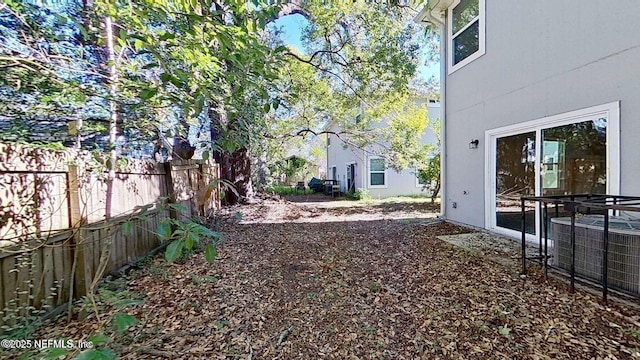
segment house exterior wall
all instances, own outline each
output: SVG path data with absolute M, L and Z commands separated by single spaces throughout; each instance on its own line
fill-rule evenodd
M 356 163 L 356 175 L 355 180 L 357 189 L 358 188 L 362 187 L 362 166 L 366 157 L 364 151 L 346 143 L 336 135 L 329 133 L 328 135 L 327 156 L 327 179 L 340 181 L 340 184 L 342 191 L 346 191 L 347 173 L 347 164 Z M 340 130 L 334 125 L 328 128 L 328 132 L 339 132 Z M 332 167 L 336 167 L 336 178 L 333 178 L 332 171 Z
M 485 155 L 485 131 L 608 103 L 620 102 L 620 194 L 640 195 L 640 183 L 636 180 L 640 172 L 640 163 L 636 159 L 639 148 L 635 138 L 640 132 L 640 65 L 640 33 L 638 27 L 640 4 L 631 0 L 624 0 L 612 2 L 571 0 L 563 1 L 544 0 L 529 2 L 502 0 L 486 0 L 486 51 L 483 56 L 446 76 L 445 113 L 446 129 L 445 142 L 445 211 L 447 219 L 485 228 L 486 203 L 489 190 L 483 180 L 491 170 Z M 468 144 L 473 139 L 480 139 L 479 149 L 469 149 Z
M 347 144 L 334 134 L 328 134 L 329 142 L 327 149 L 327 179 L 332 179 L 332 166 L 336 167 L 336 176 L 343 191 L 347 191 L 347 164 L 355 163 L 355 189 L 365 188 L 375 198 L 383 198 L 404 195 L 429 195 L 428 191 L 423 191 L 423 186 L 418 184 L 414 168 L 398 172 L 390 168 L 385 169 L 385 187 L 369 186 L 369 159 L 374 148 L 360 149 Z M 429 118 L 434 120 L 440 117 L 440 108 L 439 103 L 427 103 Z M 426 144 L 435 144 L 437 140 L 436 136 L 431 129 L 427 129 L 421 141 Z M 336 126 L 330 126 L 328 132 L 340 132 Z M 420 107 L 426 100 L 421 100 L 416 102 Z M 376 126 L 385 126 L 387 122 L 383 121 Z

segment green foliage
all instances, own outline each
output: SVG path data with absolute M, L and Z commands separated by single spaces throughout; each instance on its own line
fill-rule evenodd
M 116 332 L 121 333 L 125 331 L 130 327 L 136 324 L 138 320 L 134 317 L 126 313 L 118 313 L 114 316 L 113 321 L 113 323 L 115 327 Z
M 299 157 L 291 157 L 285 160 L 284 171 L 285 175 L 289 178 L 294 178 L 301 175 L 302 172 L 307 168 L 308 164 L 307 160 Z
M 349 192 L 345 193 L 345 196 L 350 200 L 358 200 L 367 201 L 372 200 L 372 197 L 369 191 L 365 188 L 360 188 L 353 192 Z
M 293 195 L 300 194 L 307 195 L 312 194 L 315 192 L 314 191 L 306 187 L 304 191 L 298 190 L 297 191 L 295 187 L 287 186 L 268 186 L 265 188 L 265 192 L 270 193 L 281 195 Z
M 286 178 L 286 183 L 293 184 L 299 181 L 303 181 L 312 176 L 314 164 L 306 159 L 296 156 L 291 156 L 284 159 L 275 161 L 270 167 L 270 172 L 278 177 L 282 174 L 284 174 Z
M 185 136 L 193 126 L 199 138 L 206 139 L 208 134 L 203 133 L 205 123 L 210 122 L 212 138 L 211 150 L 231 153 L 248 145 L 265 112 L 275 106 L 267 90 L 271 81 L 276 78 L 281 57 L 277 50 L 266 45 L 259 35 L 267 20 L 276 16 L 279 6 L 265 1 L 239 1 L 215 3 L 205 0 L 143 0 L 134 2 L 123 0 L 114 1 L 100 0 L 95 2 L 98 11 L 111 17 L 118 26 L 116 44 L 117 52 L 127 55 L 121 67 L 121 91 L 133 111 L 143 119 L 157 116 L 174 123 L 164 128 Z M 142 131 L 148 125 L 146 120 L 137 126 Z
M 80 312 L 95 312 L 99 313 L 111 308 L 121 310 L 127 307 L 142 304 L 144 301 L 137 299 L 140 295 L 126 291 L 126 281 L 123 277 L 118 279 L 105 281 L 103 285 L 97 289 L 95 296 L 95 302 L 91 300 L 89 296 L 83 296 L 80 300 Z
M 193 221 L 184 221 L 173 219 L 167 219 L 159 224 L 157 231 L 158 237 L 163 241 L 170 241 L 165 251 L 165 259 L 169 262 L 174 262 L 182 257 L 186 254 L 200 247 L 203 240 L 204 242 L 205 258 L 209 263 L 213 263 L 216 253 L 216 247 L 221 237 L 219 233 Z
M 0 49 L 0 113 L 8 117 L 2 121 L 10 124 L 7 132 L 3 127 L 1 135 L 5 141 L 23 142 L 44 144 L 70 141 L 77 135 L 84 136 L 104 134 L 104 126 L 100 129 L 96 128 L 93 119 L 103 120 L 109 117 L 103 100 L 106 93 L 97 49 L 92 45 L 94 39 L 88 30 L 95 30 L 93 22 L 77 2 L 71 2 L 51 8 L 24 1 L 8 1 L 0 5 L 0 32 L 4 42 Z M 80 125 L 79 119 L 88 126 L 75 127 L 76 134 L 67 125 Z
M 183 254 L 184 245 L 185 241 L 183 240 L 178 240 L 171 242 L 167 247 L 165 253 L 165 259 L 169 262 L 173 262 L 182 256 Z
M 123 235 L 128 236 L 132 233 L 133 229 L 133 224 L 131 221 L 127 221 L 122 224 L 122 231 Z
M 499 333 L 503 336 L 507 338 L 510 338 L 511 336 L 511 328 L 505 325 L 506 326 L 499 326 Z
M 351 99 L 358 108 L 361 99 L 372 109 L 370 115 L 375 114 L 377 110 L 383 111 L 394 99 L 407 93 L 406 85 L 415 73 L 418 59 L 419 42 L 418 33 L 420 28 L 411 21 L 412 15 L 408 10 L 389 3 L 376 3 L 374 7 L 365 2 L 338 2 L 326 7 L 326 1 L 312 0 L 304 3 L 303 7 L 312 16 L 312 20 L 305 34 L 307 51 L 311 54 L 318 54 L 312 63 L 320 72 L 320 76 L 329 80 L 332 88 L 347 100 Z M 334 75 L 340 73 L 340 79 Z
M 205 245 L 205 258 L 207 262 L 212 263 L 213 263 L 217 254 L 217 250 L 215 246 L 213 244 L 209 243 Z
M 169 240 L 172 236 L 171 222 L 161 222 L 158 226 L 156 230 L 156 232 L 158 237 L 161 241 L 165 241 Z
M 87 338 L 93 345 L 93 347 L 85 350 L 78 354 L 74 359 L 91 359 L 110 360 L 118 358 L 112 348 L 114 343 L 127 336 L 127 330 L 136 324 L 138 319 L 124 311 L 126 308 L 142 304 L 143 300 L 138 299 L 139 295 L 126 290 L 126 279 L 120 278 L 113 281 L 107 281 L 101 286 L 98 289 L 93 300 L 86 296 L 80 300 L 81 306 L 81 313 L 88 312 L 105 313 L 115 309 L 116 311 L 112 316 L 100 324 L 110 325 L 104 328 L 99 328 L 96 333 Z M 62 355 L 68 354 L 68 349 L 47 349 L 45 358 L 56 358 Z
M 403 170 L 409 168 L 417 168 L 427 160 L 429 153 L 433 152 L 434 145 L 428 144 L 422 144 L 421 141 L 429 124 L 428 114 L 425 105 L 418 107 L 413 101 L 409 100 L 405 103 L 404 108 L 395 113 L 388 122 L 388 126 L 382 130 L 382 142 L 389 145 L 385 145 L 386 158 L 390 166 L 396 170 Z
M 441 156 L 440 143 L 441 145 L 440 136 L 440 121 L 438 120 L 432 124 L 432 129 L 436 135 L 437 141 L 436 146 L 429 155 L 425 161 L 421 166 L 417 166 L 418 170 L 417 176 L 423 184 L 424 188 L 430 190 L 432 202 L 438 197 L 441 186 Z
M 324 147 L 324 137 L 315 136 L 327 131 L 336 131 L 345 142 L 356 147 L 363 147 L 378 142 L 379 136 L 371 131 L 385 117 L 400 109 L 409 92 L 408 82 L 415 75 L 423 38 L 422 29 L 411 20 L 414 15 L 406 8 L 399 7 L 392 3 L 338 2 L 327 3 L 319 0 L 301 1 L 299 12 L 307 15 L 310 24 L 303 29 L 304 54 L 293 48 L 286 49 L 287 61 L 281 69 L 274 93 L 279 101 L 280 110 L 269 112 L 266 121 L 266 131 L 269 135 L 263 148 L 272 162 L 290 155 L 291 150 L 299 151 L 303 148 L 305 157 L 315 147 Z M 323 164 L 322 158 L 317 158 L 316 164 Z M 395 150 L 405 150 L 401 146 Z

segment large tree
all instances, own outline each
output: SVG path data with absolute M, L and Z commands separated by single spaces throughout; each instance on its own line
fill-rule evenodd
M 97 75 L 110 79 L 111 90 L 117 85 L 118 93 L 108 92 L 106 86 L 99 88 L 103 97 L 118 104 L 117 110 L 122 114 L 121 126 L 140 136 L 169 136 L 189 138 L 220 163 L 223 182 L 228 185 L 226 201 L 232 203 L 252 195 L 251 157 L 265 147 L 265 139 L 318 135 L 325 131 L 328 122 L 339 122 L 354 143 L 365 144 L 368 125 L 393 111 L 397 111 L 407 96 L 407 84 L 415 73 L 419 52 L 419 45 L 411 18 L 414 14 L 405 7 L 390 3 L 300 1 L 284 4 L 258 1 L 166 0 L 96 0 L 89 15 L 75 22 L 81 34 L 104 34 L 105 27 L 96 27 L 106 18 L 112 20 L 113 34 L 112 60 L 105 61 L 112 68 L 117 64 L 116 75 L 95 70 Z M 304 32 L 305 50 L 301 53 L 277 41 L 265 31 L 265 25 L 279 17 L 294 13 L 304 15 L 310 22 Z M 15 70 L 32 71 L 23 60 Z M 107 48 L 99 35 L 96 42 L 98 48 Z M 58 75 L 66 84 L 68 77 Z M 78 89 L 85 85 L 79 80 Z
M 198 1 L 140 1 L 97 1 L 98 9 L 113 19 L 118 29 L 117 38 L 121 53 L 129 58 L 123 79 L 122 89 L 139 99 L 140 109 L 165 114 L 164 124 L 173 124 L 170 136 L 201 139 L 199 146 L 207 148 L 205 156 L 212 154 L 221 167 L 222 178 L 228 189 L 225 199 L 229 203 L 234 203 L 241 197 L 250 196 L 252 191 L 247 147 L 255 135 L 254 126 L 269 108 L 270 100 L 268 89 L 277 72 L 280 50 L 270 48 L 258 37 L 267 20 L 277 15 L 278 7 L 262 2 L 236 1 L 232 2 Z
M 360 2 L 327 4 L 321 1 L 303 1 L 288 4 L 281 12 L 281 16 L 288 14 L 303 15 L 308 21 L 303 30 L 303 50 L 275 40 L 275 44 L 287 47 L 286 62 L 281 70 L 274 93 L 279 108 L 268 114 L 264 138 L 275 144 L 299 149 L 299 137 L 303 135 L 308 143 L 313 136 L 332 132 L 350 145 L 387 153 L 401 162 L 392 162 L 402 167 L 408 166 L 408 159 L 415 156 L 417 152 L 426 153 L 418 141 L 427 123 L 426 113 L 422 112 L 423 118 L 408 113 L 412 101 L 408 84 L 415 75 L 420 57 L 421 46 L 424 42 L 424 33 L 411 20 L 416 13 L 409 8 L 390 3 L 370 3 Z M 398 140 L 402 138 L 417 146 L 388 146 L 391 138 Z M 383 129 L 377 125 L 383 117 L 392 118 L 395 127 Z M 411 120 L 415 131 L 406 137 Z M 280 150 L 278 156 L 283 157 L 291 154 Z

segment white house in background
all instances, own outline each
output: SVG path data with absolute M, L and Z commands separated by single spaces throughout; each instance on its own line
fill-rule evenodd
M 442 140 L 443 162 L 442 214 L 446 219 L 511 235 L 519 234 L 521 224 L 513 219 L 519 209 L 513 201 L 523 194 L 537 195 L 583 193 L 602 193 L 637 196 L 640 192 L 640 162 L 638 158 L 640 144 L 640 2 L 633 0 L 608 1 L 558 0 L 521 1 L 503 0 L 429 0 L 416 19 L 441 29 Z
M 375 198 L 382 198 L 403 195 L 429 195 L 429 193 L 423 190 L 423 186 L 417 178 L 415 168 L 398 172 L 392 169 L 383 157 L 373 155 L 374 151 L 370 148 L 361 149 L 347 143 L 334 134 L 328 133 L 327 138 L 327 179 L 338 180 L 342 191 L 356 191 L 360 189 L 365 189 Z M 440 103 L 425 99 L 415 101 L 418 106 L 423 106 L 426 102 L 429 119 L 435 120 L 440 117 Z M 437 140 L 432 130 L 426 129 L 421 141 L 425 144 L 435 144 Z M 333 125 L 327 129 L 331 132 L 339 132 L 340 129 Z M 376 126 L 387 126 L 384 120 Z

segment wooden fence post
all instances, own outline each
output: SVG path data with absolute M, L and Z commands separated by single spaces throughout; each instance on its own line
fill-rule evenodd
M 208 184 L 207 179 L 205 175 L 205 169 L 208 170 L 205 166 L 204 161 L 198 161 L 198 186 L 196 194 L 200 194 L 201 193 L 206 192 Z M 206 217 L 206 204 L 209 200 L 206 196 L 202 196 L 202 200 L 200 204 L 198 204 L 198 196 L 196 196 L 196 203 L 198 206 L 198 215 L 202 217 Z
M 221 182 L 221 166 L 218 162 L 214 163 L 215 169 L 215 174 L 217 182 L 216 199 L 216 210 L 220 210 L 221 208 L 221 199 L 222 195 Z
M 167 191 L 168 201 L 170 203 L 176 203 L 176 195 L 173 181 L 172 170 L 172 164 L 170 161 L 166 161 L 164 164 Z M 176 210 L 170 207 L 169 210 L 169 217 L 172 219 L 178 219 L 177 212 Z
M 70 291 L 75 291 L 75 296 L 81 296 L 86 294 L 91 281 L 91 274 L 87 275 L 85 266 L 86 260 L 85 247 L 82 230 L 85 220 L 82 215 L 82 210 L 80 196 L 80 187 L 79 170 L 76 165 L 68 165 L 67 180 L 68 201 L 69 213 L 69 225 L 72 231 L 70 244 L 71 254 L 71 258 L 75 260 L 75 267 L 71 270 Z M 92 257 L 92 254 L 87 255 Z

